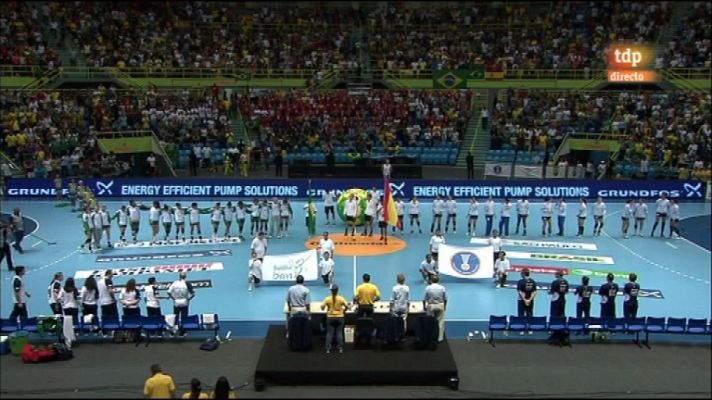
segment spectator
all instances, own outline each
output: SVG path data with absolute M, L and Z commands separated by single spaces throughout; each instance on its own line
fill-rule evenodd
M 228 380 L 224 375 L 218 378 L 215 384 L 213 391 L 210 396 L 211 399 L 235 399 L 236 395 Z
M 192 378 L 190 384 L 190 391 L 183 394 L 181 399 L 209 399 L 208 393 L 202 391 L 201 381 L 195 378 Z
M 163 373 L 159 364 L 154 364 L 150 367 L 152 376 L 145 381 L 143 393 L 145 398 L 150 399 L 158 399 L 175 398 L 175 385 L 171 376 Z

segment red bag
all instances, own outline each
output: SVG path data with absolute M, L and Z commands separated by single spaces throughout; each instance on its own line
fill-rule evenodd
M 54 349 L 47 347 L 35 347 L 30 344 L 26 344 L 23 349 L 22 354 L 22 358 L 23 362 L 28 363 L 37 363 L 51 361 L 56 359 L 56 353 Z

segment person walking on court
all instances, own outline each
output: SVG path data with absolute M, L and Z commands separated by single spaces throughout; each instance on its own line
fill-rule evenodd
M 623 314 L 626 319 L 631 319 L 637 317 L 638 305 L 638 297 L 640 289 L 640 285 L 636 282 L 637 280 L 637 275 L 634 273 L 629 273 L 629 281 L 624 286 L 623 292 L 624 296 L 623 309 Z
M 374 307 L 374 303 L 380 300 L 380 292 L 377 286 L 370 282 L 371 278 L 370 274 L 364 273 L 362 277 L 363 283 L 356 288 L 353 301 L 357 306 L 357 317 L 370 317 L 373 315 Z
M 618 284 L 614 282 L 614 275 L 611 273 L 607 273 L 606 282 L 599 289 L 598 293 L 601 298 L 601 310 L 600 314 L 601 318 L 616 318 L 615 303 L 615 298 L 617 295 L 619 288 Z
M 439 276 L 433 276 L 431 279 L 431 283 L 426 287 L 423 302 L 423 307 L 427 314 L 433 316 L 437 319 L 439 329 L 438 342 L 442 342 L 444 338 L 444 326 L 445 322 L 444 317 L 447 305 L 447 297 L 445 288 L 439 282 Z
M 24 217 L 22 215 L 20 208 L 14 208 L 11 217 L 11 224 L 13 231 L 15 244 L 13 246 L 20 254 L 24 254 L 24 251 L 21 246 L 21 243 L 25 235 Z
M 664 233 L 667 216 L 669 212 L 670 204 L 670 200 L 668 200 L 666 193 L 662 193 L 660 198 L 656 202 L 656 219 L 653 228 L 649 237 L 653 237 L 659 223 L 662 223 L 660 233 L 660 237 L 664 237 Z
M 249 269 L 248 276 L 248 291 L 253 291 L 254 287 L 259 286 L 262 279 L 262 260 L 258 259 L 255 251 L 253 250 L 251 253 L 251 258 L 248 265 Z
M 578 229 L 577 237 L 579 238 L 583 236 L 585 224 L 587 213 L 587 201 L 584 197 L 580 198 L 579 206 L 577 211 Z
M 12 232 L 9 224 L 5 224 L 4 222 L 0 220 L 0 265 L 5 258 L 7 260 L 8 271 L 13 271 L 14 267 L 12 257 L 10 246 L 10 239 Z
M 533 317 L 534 301 L 537 291 L 536 283 L 530 276 L 530 271 L 528 268 L 524 268 L 521 272 L 521 278 L 518 282 L 517 286 L 518 296 L 518 316 L 523 317 Z M 524 334 L 523 330 L 520 335 Z M 531 330 L 528 334 L 532 334 Z
M 392 296 L 390 302 L 390 308 L 391 314 L 402 317 L 404 321 L 404 326 L 403 331 L 407 331 L 407 318 L 409 307 L 409 288 L 405 283 L 405 275 L 400 272 L 397 276 L 397 284 L 392 287 Z
M 28 314 L 26 302 L 26 298 L 31 297 L 30 293 L 26 291 L 23 279 L 24 274 L 25 276 L 25 266 L 19 265 L 14 267 L 15 275 L 12 282 L 13 292 L 13 309 L 9 318 L 13 322 L 17 322 L 18 316 L 21 322 L 28 318 Z
M 335 272 L 335 263 L 328 251 L 323 253 L 323 259 L 318 263 L 319 269 L 321 272 L 322 280 L 326 286 L 331 287 L 333 283 L 333 279 Z
M 321 310 L 327 310 L 327 324 L 326 347 L 326 354 L 330 353 L 331 351 L 334 339 L 336 340 L 336 345 L 339 353 L 343 353 L 343 345 L 344 341 L 343 336 L 344 318 L 348 305 L 346 300 L 342 296 L 338 295 L 338 285 L 332 285 L 330 289 L 332 294 L 325 298 L 321 305 Z

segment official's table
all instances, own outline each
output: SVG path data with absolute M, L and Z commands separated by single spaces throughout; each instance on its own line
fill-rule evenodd
M 312 327 L 314 333 L 324 333 L 326 330 L 326 309 L 322 310 L 320 301 L 313 301 L 310 305 L 310 312 Z M 391 311 L 389 302 L 383 301 L 374 303 L 373 319 L 377 329 L 385 326 L 386 317 L 390 315 Z M 410 301 L 407 322 L 407 331 L 412 333 L 419 317 L 425 315 L 422 301 Z M 345 325 L 355 325 L 357 317 L 357 305 L 349 302 L 349 307 L 345 314 Z M 283 311 L 288 317 L 288 307 L 285 301 Z

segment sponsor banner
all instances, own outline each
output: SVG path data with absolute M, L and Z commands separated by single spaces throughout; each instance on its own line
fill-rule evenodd
M 316 248 L 308 251 L 279 255 L 267 255 L 263 258 L 262 269 L 262 273 L 263 281 L 288 281 L 295 282 L 297 275 L 302 275 L 306 281 L 314 281 L 319 279 L 318 268 L 318 258 Z
M 596 251 L 597 247 L 596 244 L 590 243 L 561 242 L 545 241 L 523 240 L 511 239 L 502 239 L 503 246 L 527 247 L 540 248 L 548 248 L 560 250 L 587 250 Z M 487 238 L 472 238 L 470 241 L 471 244 L 481 244 L 486 245 L 490 243 Z
M 638 293 L 638 297 L 641 298 L 664 299 L 664 297 L 661 290 L 655 289 L 640 289 Z M 549 291 L 551 285 L 547 283 L 537 283 L 537 290 Z M 509 288 L 516 289 L 518 281 L 512 280 L 508 280 L 504 285 L 505 288 Z M 591 286 L 593 290 L 593 295 L 597 294 L 600 288 L 600 284 L 599 286 Z M 571 286 L 571 282 L 570 284 L 569 292 L 574 294 L 576 285 Z M 621 286 L 617 294 L 619 296 L 623 296 L 623 287 Z
M 537 179 L 541 179 L 543 170 L 542 166 L 532 165 L 516 165 L 514 169 L 514 178 Z
M 533 253 L 525 252 L 507 251 L 507 257 L 511 259 L 525 259 L 549 261 L 566 262 L 592 263 L 597 264 L 607 264 L 611 265 L 615 262 L 612 257 L 603 256 L 583 255 L 554 254 L 550 253 Z
M 562 268 L 547 266 L 522 265 L 521 265 L 512 265 L 508 272 L 521 272 L 525 268 L 529 269 L 532 274 L 550 274 L 552 275 L 560 271 L 565 275 L 571 274 L 568 268 Z
M 240 238 L 233 237 L 231 238 L 221 238 L 213 239 L 205 238 L 201 239 L 177 240 L 160 240 L 154 243 L 150 241 L 124 242 L 120 242 L 114 243 L 113 248 L 115 249 L 138 248 L 147 248 L 170 247 L 192 245 L 202 245 L 225 244 L 235 244 L 243 242 Z
M 161 260 L 180 259 L 198 257 L 213 257 L 228 256 L 232 255 L 232 249 L 214 249 L 212 250 L 204 250 L 164 253 L 138 254 L 134 254 L 111 256 L 100 256 L 96 258 L 96 263 L 108 262 L 106 263 L 133 261 L 152 261 Z
M 514 198 L 525 196 L 530 199 L 541 199 L 548 196 L 555 197 L 576 198 L 583 197 L 592 199 L 598 196 L 608 199 L 646 198 L 652 200 L 665 193 L 671 198 L 689 200 L 704 200 L 706 188 L 701 181 L 687 180 L 672 180 L 668 181 L 650 180 L 633 181 L 613 180 L 609 181 L 589 180 L 564 181 L 539 179 L 522 181 L 502 180 L 394 180 L 389 183 L 394 197 L 409 198 L 415 196 L 425 199 L 433 198 L 437 195 L 459 198 L 481 197 Z M 84 179 L 85 183 L 97 197 L 150 198 L 188 198 L 193 199 L 269 197 L 308 198 L 310 182 L 306 179 L 270 179 L 252 180 L 230 179 L 213 180 L 205 179 L 138 179 L 119 178 L 115 179 Z M 54 184 L 51 179 L 19 178 L 7 181 L 6 196 L 10 198 L 33 197 L 55 197 Z M 362 188 L 381 187 L 383 179 L 313 179 L 311 183 L 311 194 L 319 199 L 326 189 L 333 189 L 336 196 L 351 188 Z M 65 194 L 68 181 L 64 180 Z
M 442 244 L 439 246 L 438 259 L 438 270 L 440 274 L 467 279 L 491 279 L 494 273 L 493 250 L 491 246 L 475 248 L 458 247 Z
M 485 176 L 493 176 L 505 178 L 509 178 L 511 175 L 511 163 L 486 163 L 485 166 Z
M 633 271 L 627 272 L 619 272 L 598 270 L 594 270 L 578 268 L 574 268 L 570 270 L 570 274 L 576 276 L 587 276 L 597 278 L 607 278 L 608 273 L 612 273 L 616 279 L 621 279 L 628 280 L 629 276 Z M 637 276 L 640 277 L 640 275 L 636 273 Z
M 207 263 L 191 263 L 167 265 L 162 265 L 135 267 L 120 268 L 112 269 L 114 276 L 126 276 L 145 275 L 166 273 L 191 272 L 199 272 L 223 270 L 223 263 L 219 262 L 211 262 Z M 95 269 L 93 270 L 80 270 L 75 272 L 74 279 L 84 279 L 90 276 L 103 277 L 106 269 Z
M 212 280 L 187 280 L 187 282 L 191 284 L 194 289 L 212 288 Z M 157 282 L 156 284 L 159 290 L 167 290 L 172 282 Z M 113 285 L 113 293 L 119 293 L 126 286 L 122 284 L 123 285 Z M 136 286 L 139 291 L 142 291 L 147 284 L 148 283 L 137 283 Z

